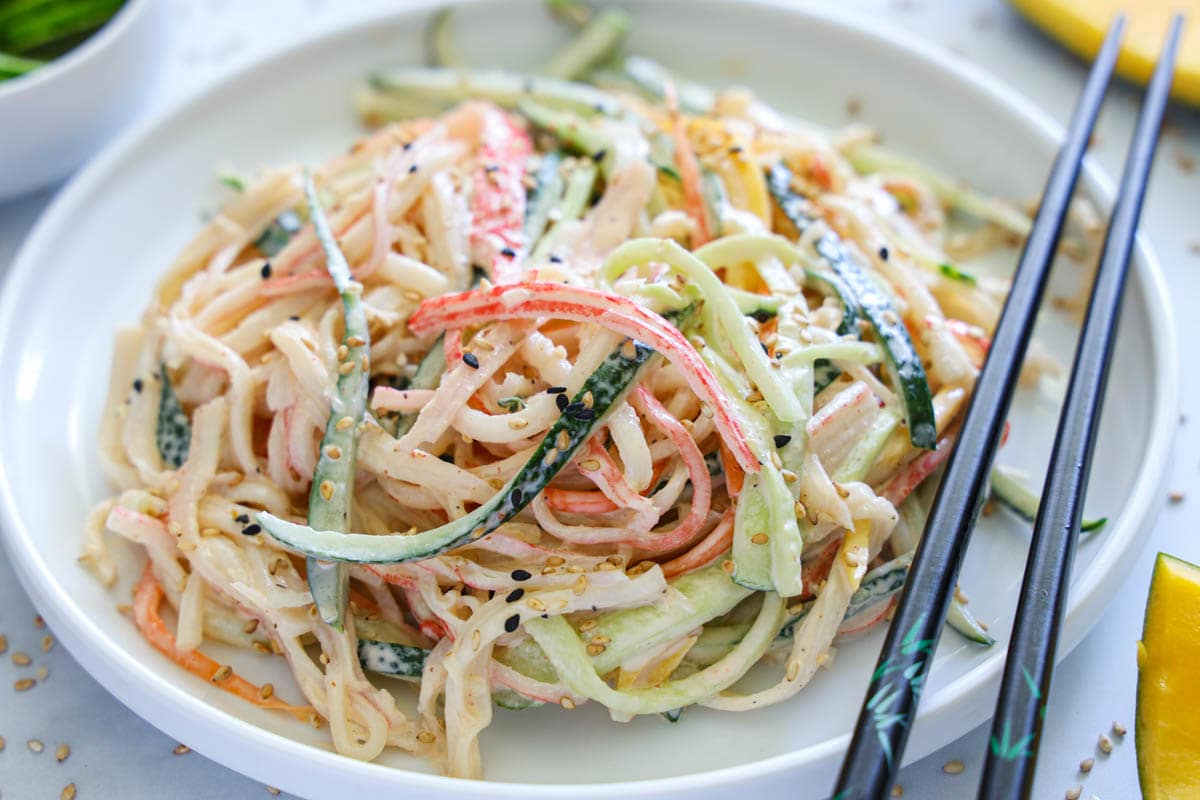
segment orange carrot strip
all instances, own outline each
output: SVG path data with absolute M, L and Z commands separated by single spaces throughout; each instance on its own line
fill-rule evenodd
M 699 166 L 698 161 L 687 135 L 685 122 L 679 110 L 676 91 L 673 81 L 668 78 L 664 85 L 664 98 L 671 120 L 671 132 L 675 142 L 676 156 L 687 212 L 695 220 L 697 227 L 696 240 L 691 243 L 694 249 L 710 241 L 712 236 L 705 213 Z
M 221 681 L 215 678 L 222 667 L 219 663 L 196 650 L 181 650 L 177 646 L 175 637 L 168 629 L 158 612 L 163 595 L 162 587 L 155 578 L 148 564 L 136 588 L 134 608 L 135 619 L 141 633 L 150 644 L 177 664 L 200 678 L 210 681 L 221 688 L 253 704 L 264 708 L 287 711 L 300 721 L 306 721 L 314 710 L 308 706 L 291 706 L 273 695 L 264 699 L 260 687 L 232 673 Z

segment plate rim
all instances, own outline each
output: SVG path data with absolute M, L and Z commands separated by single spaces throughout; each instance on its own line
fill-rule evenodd
M 180 689 L 144 666 L 112 641 L 64 591 L 36 549 L 21 516 L 5 462 L 0 457 L 0 536 L 21 584 L 68 649 L 93 678 L 130 709 L 167 735 L 189 726 L 207 740 L 231 736 L 246 747 L 223 749 L 213 760 L 255 779 L 276 781 L 289 773 L 281 768 L 303 758 L 334 774 L 359 773 L 357 779 L 475 797 L 560 797 L 564 791 L 590 797 L 650 796 L 716 788 L 739 781 L 757 780 L 824 760 L 846 748 L 850 734 L 756 761 L 681 775 L 621 782 L 568 784 L 467 780 L 355 760 L 277 734 L 229 714 Z M 1113 592 L 1127 577 L 1115 569 L 1118 559 L 1140 553 L 1160 509 L 1152 500 L 1167 471 L 1178 404 L 1178 353 L 1172 307 L 1159 261 L 1145 236 L 1138 235 L 1135 270 L 1144 297 L 1156 378 L 1150 400 L 1151 418 L 1144 462 L 1121 518 L 1125 520 L 1105 542 L 1088 571 L 1073 586 L 1057 657 L 1060 662 L 1091 629 Z M 11 264 L 0 290 L 0 341 L 6 341 L 38 261 L 34 257 L 83 199 L 107 182 L 124 159 L 196 106 L 232 89 L 241 80 L 306 54 L 316 55 L 337 42 L 366 36 L 374 26 L 418 17 L 437 7 L 496 5 L 501 0 L 411 0 L 402 7 L 369 13 L 358 20 L 301 38 L 224 72 L 205 88 L 174 100 L 128 129 L 74 176 L 41 214 Z M 1038 138 L 1061 142 L 1064 130 L 1044 110 L 995 75 L 933 43 L 859 12 L 777 0 L 748 0 L 756 11 L 806 19 L 861 37 L 875 48 L 891 49 L 951 74 L 959 88 L 1005 108 Z M 990 715 L 989 684 L 998 684 L 1004 656 L 997 652 L 925 700 L 917 720 L 929 724 L 966 705 L 974 726 Z M 1108 212 L 1114 197 L 1113 182 L 1091 157 L 1085 159 L 1080 185 Z M 12 373 L 17 364 L 7 363 L 0 347 L 0 375 Z M 625 0 L 631 6 L 655 5 L 660 0 Z M 924 755 L 910 746 L 906 762 Z M 275 784 L 290 790 L 287 780 Z M 307 787 L 294 786 L 302 796 Z

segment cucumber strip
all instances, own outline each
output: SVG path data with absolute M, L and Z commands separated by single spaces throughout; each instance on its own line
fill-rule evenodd
M 447 70 L 424 68 L 400 68 L 373 73 L 368 80 L 369 87 L 396 102 L 398 108 L 411 106 L 413 116 L 439 112 L 468 99 L 476 97 L 487 99 L 505 108 L 515 109 L 522 100 L 531 100 L 550 109 L 570 111 L 586 116 L 598 113 L 609 115 L 619 113 L 619 105 L 606 93 L 584 84 L 543 77 L 533 77 L 497 70 Z
M 429 66 L 434 68 L 463 67 L 467 63 L 455 41 L 453 27 L 454 8 L 446 7 L 434 13 L 425 32 L 427 59 Z
M 679 595 L 668 594 L 664 601 L 653 605 L 619 610 L 596 617 L 596 626 L 587 632 L 587 637 L 604 636 L 609 641 L 601 654 L 589 657 L 597 674 L 604 675 L 617 668 L 633 657 L 676 640 L 709 621 L 726 613 L 751 594 L 751 590 L 738 585 L 716 565 L 679 576 L 669 584 Z
M 757 294 L 730 286 L 726 286 L 727 290 L 742 315 L 751 317 L 762 323 L 777 316 L 783 300 L 778 296 Z
M 945 277 L 972 286 L 977 285 L 977 278 L 973 274 L 962 271 L 952 264 L 946 262 L 938 264 L 937 269 L 940 274 Z
M 931 392 L 922 362 L 899 315 L 888 298 L 854 260 L 836 233 L 831 230 L 820 237 L 814 245 L 816 251 L 841 279 L 849 292 L 857 311 L 872 324 L 883 346 L 891 377 L 904 410 L 911 442 L 916 448 L 936 449 L 937 435 Z M 815 221 L 805 212 L 801 198 L 791 190 L 791 172 L 781 162 L 770 169 L 767 184 L 781 210 L 801 233 Z
M 888 408 L 882 408 L 876 416 L 868 428 L 855 443 L 853 447 L 843 460 L 832 471 L 831 478 L 838 483 L 847 483 L 863 480 L 875 462 L 893 432 L 901 420 L 898 414 Z
M 289 210 L 280 214 L 263 232 L 254 242 L 254 246 L 268 257 L 273 257 L 283 250 L 290 241 L 293 236 L 301 230 L 303 223 L 298 214 Z
M 765 653 L 777 631 L 783 614 L 783 602 L 777 594 L 769 593 L 764 596 L 762 609 L 744 637 L 723 659 L 708 668 L 680 680 L 670 681 L 659 687 L 621 691 L 612 689 L 596 672 L 581 640 L 563 617 L 537 618 L 527 621 L 525 627 L 553 664 L 560 680 L 574 692 L 592 699 L 621 714 L 648 714 L 669 712 L 708 698 L 726 689 L 742 677 Z
M 1035 523 L 1040 505 L 1040 498 L 1026 486 L 1017 471 L 999 464 L 995 464 L 990 474 L 991 497 L 1030 524 Z M 1080 532 L 1091 532 L 1101 529 L 1107 522 L 1107 517 L 1081 521 Z
M 436 340 L 419 363 L 415 372 L 408 384 L 408 388 L 425 390 L 436 389 L 446 368 L 446 361 L 444 349 L 444 335 L 439 335 Z M 418 417 L 418 413 L 408 413 L 400 416 L 396 423 L 395 437 L 399 438 L 409 431 Z
M 659 131 L 649 138 L 650 154 L 650 160 L 661 175 L 664 175 L 681 184 L 682 179 L 678 171 L 674 138 L 664 132 Z
M 597 126 L 572 111 L 556 109 L 550 106 L 534 101 L 524 100 L 517 104 L 517 109 L 537 128 L 550 134 L 569 150 L 593 158 L 606 168 L 611 162 L 612 152 L 610 137 Z
M 747 375 L 762 394 L 773 412 L 784 422 L 793 423 L 805 418 L 806 414 L 798 399 L 777 375 L 756 336 L 749 330 L 734 298 L 714 271 L 725 251 L 708 244 L 691 253 L 672 240 L 646 238 L 627 242 L 614 251 L 598 275 L 598 280 L 606 285 L 634 266 L 655 262 L 664 264 L 696 285 L 705 299 L 703 313 L 717 320 L 726 340 L 744 366 Z
M 839 340 L 821 344 L 808 345 L 792 354 L 796 358 L 811 362 L 826 361 L 837 361 L 865 365 L 878 364 L 883 358 L 882 350 L 877 344 L 870 342 Z
M 673 78 L 667 69 L 653 60 L 640 56 L 629 56 L 623 61 L 622 72 L 625 78 L 647 97 L 660 101 L 664 100 L 666 83 Z M 715 101 L 715 94 L 709 89 L 699 84 L 683 81 L 675 80 L 677 94 L 680 110 L 687 115 L 700 115 L 707 114 L 711 111 Z
M 562 196 L 556 207 L 556 218 L 531 253 L 531 261 L 540 261 L 550 257 L 555 246 L 560 242 L 569 223 L 582 217 L 590 203 L 597 176 L 596 164 L 590 160 L 577 161 L 569 169 Z
M 714 238 L 721 238 L 723 231 L 723 225 L 724 211 L 730 204 L 723 181 L 717 173 L 706 168 L 701 169 L 701 189 L 704 214 L 707 219 L 708 227 Z
M 554 54 L 540 71 L 544 75 L 565 80 L 577 80 L 583 78 L 595 68 L 609 61 L 620 47 L 632 27 L 632 22 L 628 12 L 618 7 L 608 7 L 595 14 L 569 44 Z
M 326 268 L 341 296 L 344 320 L 344 331 L 336 387 L 329 416 L 321 442 L 319 459 L 314 472 L 308 500 L 308 523 L 324 530 L 345 531 L 349 525 L 356 469 L 358 432 L 366 411 L 369 379 L 370 336 L 366 313 L 361 298 L 362 286 L 354 281 L 349 266 L 334 237 L 319 200 L 311 175 L 305 172 L 304 189 L 315 232 L 326 256 Z M 310 556 L 305 563 L 310 591 L 324 622 L 341 630 L 348 594 L 348 573 L 345 565 L 325 562 Z
M 561 169 L 563 158 L 560 152 L 551 152 L 543 155 L 539 165 L 532 175 L 534 184 L 528 195 L 523 230 L 526 248 L 532 250 L 546 230 L 549 223 L 552 210 L 561 202 L 564 188 L 564 182 Z
M 164 463 L 175 469 L 180 468 L 186 460 L 190 449 L 191 429 L 190 420 L 181 407 L 170 380 L 165 363 L 160 368 L 161 391 L 156 429 L 156 446 Z
M 992 646 L 996 641 L 971 614 L 963 603 L 956 598 L 952 598 L 947 612 L 946 625 L 969 640 L 988 647 Z
M 843 281 L 835 275 L 815 270 L 808 269 L 805 276 L 815 283 L 816 287 L 825 294 L 836 298 L 843 307 L 843 316 L 836 332 L 840 335 L 858 335 L 858 308 L 853 295 Z
M 551 426 L 529 460 L 493 498 L 465 516 L 436 528 L 413 535 L 397 534 L 375 535 L 318 529 L 285 521 L 266 512 L 259 512 L 258 520 L 269 533 L 286 546 L 314 557 L 360 563 L 393 563 L 426 558 L 487 534 L 521 511 L 570 461 L 578 449 L 604 421 L 609 412 L 624 398 L 655 351 L 641 342 L 626 339 L 585 381 L 564 412 Z M 559 448 L 559 434 L 567 435 L 567 447 Z
M 66 39 L 90 33 L 105 24 L 124 5 L 124 0 L 60 0 L 54 3 L 9 16 L 0 27 L 0 49 L 21 54 L 47 47 Z
M 359 638 L 357 648 L 357 656 L 364 670 L 400 678 L 420 680 L 429 649 L 389 642 Z
M 795 512 L 795 499 L 773 457 L 776 449 L 770 422 L 744 399 L 750 390 L 743 378 L 711 348 L 704 348 L 699 354 L 718 378 L 742 422 L 748 444 L 761 467 L 756 473 L 747 474 L 735 511 L 732 556 L 734 567 L 732 578 L 739 586 L 762 591 L 776 591 L 785 597 L 802 594 L 801 558 L 804 536 Z M 759 534 L 766 534 L 765 542 Z
M 997 225 L 1021 236 L 1027 235 L 1031 226 L 1031 219 L 1019 210 L 1007 204 L 981 195 L 964 187 L 958 182 L 935 170 L 872 144 L 864 143 L 850 148 L 846 155 L 852 166 L 860 173 L 868 173 L 884 171 L 904 174 L 917 178 L 931 187 L 943 203 L 956 210 Z

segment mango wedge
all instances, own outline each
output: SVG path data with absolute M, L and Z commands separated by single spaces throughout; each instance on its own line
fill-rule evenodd
M 1139 775 L 1144 800 L 1195 800 L 1200 794 L 1200 669 L 1200 567 L 1160 553 L 1157 558 L 1146 609 L 1142 641 L 1138 645 L 1139 671 L 1135 736 Z
M 1053 38 L 1087 60 L 1093 58 L 1099 50 L 1110 20 L 1116 12 L 1123 11 L 1127 18 L 1127 27 L 1117 69 L 1122 77 L 1142 85 L 1146 84 L 1152 72 L 1171 17 L 1176 11 L 1195 6 L 1172 0 L 1016 0 L 1009 0 L 1017 10 Z M 1185 30 L 1180 47 L 1172 95 L 1175 99 L 1194 105 L 1200 105 L 1200 27 L 1193 21 Z

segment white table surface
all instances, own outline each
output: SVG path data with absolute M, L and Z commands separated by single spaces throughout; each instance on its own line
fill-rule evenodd
M 40 643 L 47 632 L 34 627 L 35 611 L 0 550 L 0 633 L 8 635 L 9 652 L 0 663 L 0 733 L 7 745 L 0 753 L 0 799 L 56 798 L 69 781 L 77 784 L 78 798 L 254 798 L 267 796 L 263 786 L 193 753 L 174 755 L 175 743 L 123 707 L 88 676 L 60 645 L 43 654 Z M 1083 799 L 1126 800 L 1139 797 L 1132 734 L 1105 758 L 1095 749 L 1098 736 L 1117 721 L 1132 729 L 1136 672 L 1135 652 L 1154 553 L 1160 550 L 1200 562 L 1200 545 L 1188 514 L 1200 497 L 1197 455 L 1200 438 L 1200 378 L 1187 371 L 1182 376 L 1183 418 L 1168 484 L 1161 489 L 1164 510 L 1143 554 L 1131 564 L 1128 578 L 1099 625 L 1059 667 L 1047 716 L 1035 798 L 1060 798 L 1072 786 L 1083 783 Z M 152 109 L 176 101 L 249 59 L 403 0 L 159 0 L 169 4 L 171 46 Z M 998 0 L 841 0 L 841 5 L 899 26 L 984 65 L 1065 123 L 1086 68 L 1032 29 Z M 1172 108 L 1142 223 L 1161 259 L 1173 298 L 1200 298 L 1200 229 L 1194 226 L 1200 179 L 1192 164 L 1200 158 L 1200 115 Z M 974 796 L 988 733 L 982 726 L 937 753 L 904 769 L 900 780 L 906 799 L 949 800 Z M 1094 152 L 1111 174 L 1119 171 L 1140 94 L 1123 85 L 1112 95 L 1101 118 Z M 0 274 L 6 269 L 26 233 L 50 198 L 52 191 L 0 205 Z M 1194 351 L 1186 344 L 1200 340 L 1200 314 L 1178 312 L 1175 322 L 1185 359 Z M 39 666 L 46 666 L 50 676 L 35 690 L 18 694 L 9 687 Z M 14 666 L 9 657 L 17 650 L 34 656 L 32 667 Z M 954 760 L 966 764 L 962 775 L 943 774 L 943 765 Z M 1081 758 L 1097 757 L 1090 776 L 1076 773 Z M 58 743 L 70 744 L 70 757 L 60 764 L 53 754 Z M 38 755 L 26 746 L 29 739 L 41 739 L 46 749 Z M 1167 503 L 1170 490 L 1186 494 L 1181 502 Z

